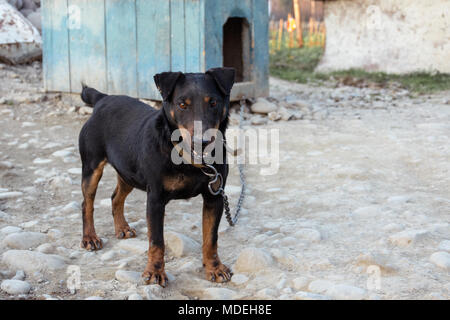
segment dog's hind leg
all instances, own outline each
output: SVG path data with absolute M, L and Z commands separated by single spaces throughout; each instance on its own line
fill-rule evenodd
M 118 173 L 117 178 L 118 182 L 116 187 L 111 197 L 112 201 L 112 212 L 114 220 L 115 230 L 116 237 L 120 239 L 127 238 L 131 238 L 136 236 L 136 231 L 129 226 L 125 218 L 124 213 L 124 206 L 125 200 L 128 195 L 133 189 L 133 187 L 127 184 Z
M 81 186 L 84 199 L 82 205 L 83 236 L 81 244 L 81 247 L 90 250 L 98 250 L 102 248 L 102 243 L 101 239 L 97 237 L 94 225 L 94 202 L 98 184 L 102 176 L 104 167 L 108 161 L 102 160 L 92 167 L 87 162 L 83 161 L 82 170 L 82 181 Z

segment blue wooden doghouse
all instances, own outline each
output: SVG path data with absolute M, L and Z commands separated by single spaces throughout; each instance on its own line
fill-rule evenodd
M 232 99 L 236 100 L 244 96 L 248 98 L 268 95 L 268 0 L 42 0 L 43 34 L 44 85 L 46 90 L 79 93 L 83 82 L 102 91 L 112 94 L 124 94 L 136 97 L 158 100 L 162 99 L 153 82 L 154 74 L 165 71 L 203 72 L 212 67 L 224 66 L 233 67 L 237 70 L 236 83 L 232 92 Z

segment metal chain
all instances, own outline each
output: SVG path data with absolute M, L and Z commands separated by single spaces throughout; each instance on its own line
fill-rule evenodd
M 232 217 L 231 215 L 228 198 L 225 193 L 223 189 L 221 190 L 221 194 L 223 198 L 225 213 L 226 218 L 230 226 L 234 226 L 236 223 L 240 214 L 245 195 L 245 191 L 246 185 L 243 165 L 238 160 L 238 167 L 241 185 L 241 190 L 239 198 L 237 204 L 234 216 Z M 245 98 L 240 99 L 240 112 L 239 129 L 242 130 L 243 126 L 245 102 Z

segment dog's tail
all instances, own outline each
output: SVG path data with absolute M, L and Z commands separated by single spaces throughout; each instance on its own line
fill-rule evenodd
M 95 104 L 103 98 L 107 96 L 107 94 L 102 93 L 93 88 L 88 87 L 88 86 L 83 83 L 82 84 L 82 88 L 81 97 L 82 101 L 86 103 L 89 106 L 94 108 Z

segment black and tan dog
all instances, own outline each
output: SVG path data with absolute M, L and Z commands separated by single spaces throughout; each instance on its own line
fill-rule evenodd
M 168 280 L 164 270 L 164 246 L 163 228 L 166 203 L 173 199 L 186 199 L 201 194 L 203 198 L 203 243 L 202 247 L 203 259 L 207 279 L 217 282 L 229 281 L 232 275 L 231 270 L 220 261 L 217 251 L 218 229 L 223 210 L 223 200 L 221 196 L 213 196 L 207 189 L 209 178 L 197 167 L 190 164 L 174 164 L 171 160 L 171 153 L 174 146 L 171 140 L 171 135 L 174 130 L 182 128 L 188 131 L 194 140 L 194 121 L 201 121 L 203 131 L 213 128 L 217 128 L 224 137 L 228 122 L 229 108 L 229 95 L 234 82 L 235 72 L 233 68 L 215 68 L 203 73 L 166 72 L 155 75 L 154 79 L 163 99 L 162 109 L 157 110 L 131 97 L 106 95 L 84 85 L 81 96 L 83 101 L 94 108 L 93 114 L 83 127 L 79 136 L 79 147 L 82 163 L 82 189 L 84 200 L 82 205 L 83 235 L 81 246 L 89 250 L 97 250 L 102 248 L 102 242 L 95 232 L 94 223 L 94 200 L 98 184 L 102 176 L 104 167 L 108 162 L 117 172 L 117 185 L 112 195 L 112 210 L 116 236 L 121 239 L 135 237 L 137 232 L 129 226 L 124 216 L 124 203 L 128 194 L 135 188 L 145 191 L 147 195 L 146 215 L 147 219 L 149 244 L 147 265 L 143 274 L 146 283 L 159 284 L 164 287 Z M 225 162 L 213 165 L 222 175 L 225 183 L 228 172 L 228 166 Z M 202 140 L 203 146 L 213 141 L 211 140 Z

